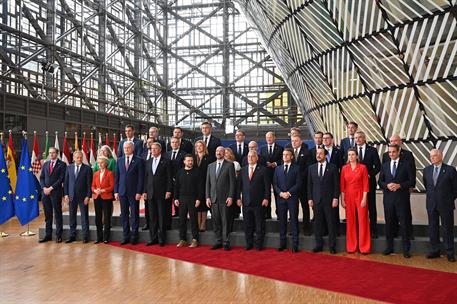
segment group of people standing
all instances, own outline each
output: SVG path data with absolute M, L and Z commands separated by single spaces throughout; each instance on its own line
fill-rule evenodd
M 274 132 L 265 134 L 266 145 L 260 148 L 255 141 L 247 143 L 242 129 L 235 132 L 235 143 L 226 148 L 222 146 L 220 139 L 213 135 L 211 123 L 205 122 L 201 124 L 202 135 L 193 143 L 183 138 L 183 130 L 177 126 L 168 145 L 158 138 L 158 130 L 154 127 L 150 128 L 146 145 L 135 136 L 133 126 L 129 125 L 125 128 L 126 138 L 120 142 L 117 163 L 108 145 L 103 147 L 93 169 L 82 163 L 82 152 L 76 151 L 73 156 L 74 162 L 67 167 L 58 157 L 59 150 L 50 148 L 50 160 L 45 163 L 41 175 L 46 223 L 46 235 L 40 242 L 51 240 L 53 214 L 56 222 L 56 242 L 62 242 L 62 197 L 69 203 L 70 215 L 70 243 L 76 240 L 76 211 L 80 207 L 83 242 L 88 243 L 88 206 L 91 197 L 96 208 L 97 242 L 109 242 L 113 200 L 120 201 L 123 238 L 121 245 L 138 243 L 140 200 L 144 200 L 146 223 L 142 230 L 149 230 L 148 246 L 156 244 L 164 246 L 166 242 L 166 231 L 171 228 L 171 216 L 179 216 L 180 240 L 176 247 L 198 247 L 199 233 L 206 230 L 206 214 L 211 211 L 216 239 L 213 250 L 221 248 L 230 250 L 230 235 L 233 229 L 233 221 L 242 211 L 245 230 L 246 250 L 263 250 L 266 219 L 271 218 L 272 188 L 280 230 L 279 252 L 287 249 L 287 227 L 290 222 L 292 252 L 299 252 L 299 205 L 303 214 L 302 232 L 309 236 L 312 232 L 310 224 L 314 223 L 315 246 L 313 252 L 323 251 L 323 235 L 328 234 L 329 253 L 336 253 L 336 239 L 340 227 L 339 204 L 346 210 L 346 249 L 348 253 L 360 252 L 367 255 L 371 250 L 371 239 L 378 237 L 376 201 L 376 189 L 378 185 L 383 191 L 387 243 L 384 255 L 392 254 L 394 237 L 400 232 L 402 238 L 404 258 L 411 257 L 410 247 L 413 236 L 410 194 L 415 185 L 416 169 L 413 154 L 404 149 L 400 136 L 391 136 L 388 149 L 381 161 L 377 150 L 366 143 L 366 136 L 353 121 L 347 125 L 348 137 L 343 139 L 339 147 L 334 144 L 333 135 L 327 131 L 314 133 L 315 148 L 310 149 L 302 139 L 300 129 L 291 128 L 290 143 L 284 147 L 277 144 Z M 457 196 L 457 174 L 454 168 L 443 163 L 441 151 L 434 149 L 431 153 L 431 165 L 424 169 L 424 184 L 426 188 L 432 250 L 428 258 L 438 257 L 440 252 L 439 235 L 439 218 L 442 223 L 448 260 L 454 262 L 453 221 L 454 200 Z M 187 223 L 189 219 L 192 237 L 189 245 L 187 237 Z M 311 209 L 315 217 L 311 221 Z

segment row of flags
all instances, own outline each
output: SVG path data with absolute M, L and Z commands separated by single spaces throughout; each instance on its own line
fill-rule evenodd
M 34 137 L 32 155 L 29 154 L 28 143 L 26 137 L 22 141 L 22 151 L 19 166 L 16 166 L 16 157 L 12 138 L 12 134 L 10 131 L 5 158 L 2 140 L 0 143 L 0 225 L 16 215 L 21 225 L 26 225 L 39 215 L 39 207 L 38 202 L 41 189 L 39 182 L 42 167 L 44 162 L 48 157 L 50 145 L 48 131 L 46 133 L 44 154 L 40 154 L 37 135 L 34 131 Z M 113 157 L 116 158 L 117 146 L 116 134 L 113 134 L 113 144 L 111 147 L 108 134 L 105 135 L 105 142 L 103 145 L 101 132 L 99 134 L 97 151 L 95 148 L 94 138 L 92 132 L 90 135 L 89 147 L 87 144 L 85 132 L 83 136 L 80 149 L 77 133 L 75 133 L 74 145 L 70 148 L 66 131 L 63 140 L 63 147 L 61 151 L 57 131 L 55 135 L 54 145 L 60 152 L 58 157 L 68 165 L 72 162 L 72 151 L 80 150 L 83 151 L 83 162 L 88 165 L 94 166 L 98 155 L 102 146 L 107 144 L 113 151 Z

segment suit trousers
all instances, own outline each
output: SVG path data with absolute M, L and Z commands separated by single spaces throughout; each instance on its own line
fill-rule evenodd
M 255 244 L 256 248 L 263 248 L 265 232 L 265 207 L 260 205 L 261 206 L 247 206 L 243 205 L 243 216 L 245 235 L 246 242 L 246 246 L 250 247 L 254 245 L 254 229 L 256 234 L 255 239 Z
M 290 225 L 292 236 L 292 242 L 294 247 L 298 247 L 298 230 L 299 232 L 298 223 L 298 202 L 295 200 L 289 200 L 285 201 L 281 199 L 277 202 L 279 220 L 280 232 L 280 247 L 286 247 L 287 239 L 286 241 L 287 231 L 287 225 L 288 221 L 287 212 L 289 212 L 290 218 Z
M 427 210 L 429 223 L 429 235 L 433 253 L 440 252 L 441 248 L 440 244 L 439 227 L 439 223 L 440 217 L 443 230 L 443 241 L 446 251 L 448 255 L 454 255 L 455 251 L 454 246 L 454 214 L 453 210 L 440 211 L 436 209 L 431 210 Z
M 62 195 L 56 195 L 51 193 L 51 196 L 42 195 L 42 200 L 45 216 L 45 238 L 52 238 L 52 231 L 53 215 L 55 219 L 56 229 L 56 238 L 61 238 L 62 236 L 63 227 L 62 204 Z
M 95 212 L 95 220 L 97 231 L 97 240 L 99 241 L 103 240 L 104 241 L 110 241 L 111 219 L 112 216 L 113 202 L 111 199 L 107 200 L 101 199 L 100 197 L 94 200 Z
M 130 241 L 128 240 L 137 241 L 138 239 L 139 217 L 139 201 L 135 200 L 135 196 L 120 196 L 121 215 L 121 219 L 123 230 L 123 237 L 125 241 Z
M 386 226 L 386 232 L 387 246 L 389 249 L 393 249 L 394 237 L 395 237 L 396 227 L 399 223 L 395 221 L 398 219 L 400 223 L 400 231 L 402 239 L 403 248 L 403 252 L 409 252 L 411 245 L 408 226 L 408 217 L 407 213 L 409 201 L 405 201 L 399 202 L 398 201 L 394 203 L 384 203 L 384 207 Z
M 314 204 L 314 213 L 315 211 L 314 220 L 314 227 L 316 247 L 323 247 L 323 236 L 326 229 L 328 232 L 329 248 L 336 248 L 336 230 L 335 211 L 338 208 L 332 208 L 332 202 L 320 202 Z
M 198 224 L 197 209 L 195 205 L 196 198 L 188 197 L 184 197 L 180 200 L 179 211 L 179 222 L 180 240 L 187 240 L 187 219 L 188 221 L 187 215 L 189 215 L 190 224 L 191 226 L 192 238 L 198 240 L 199 240 L 199 231 Z
M 303 216 L 303 232 L 306 234 L 310 233 L 311 224 L 310 219 L 310 208 L 308 203 L 306 191 L 303 191 L 305 192 L 300 194 L 300 203 L 302 208 Z M 307 189 L 305 185 L 302 185 L 303 189 Z M 297 211 L 297 217 L 298 215 L 298 209 Z
M 369 191 L 367 195 L 368 212 L 369 212 L 370 225 L 371 235 L 377 235 L 377 218 L 376 197 L 376 183 L 373 184 L 370 180 L 370 182 Z
M 216 244 L 220 244 L 229 245 L 230 243 L 230 238 L 229 215 L 230 215 L 229 211 L 229 207 L 224 202 L 220 202 L 216 201 L 211 206 L 212 217 L 214 222 L 214 231 L 216 235 Z
M 168 216 L 171 217 L 171 213 L 167 214 L 168 210 L 167 204 L 169 204 L 170 200 L 166 200 L 164 196 L 160 198 L 154 195 L 150 198 L 148 198 L 147 202 L 149 214 L 149 223 L 148 221 L 149 229 L 149 236 L 151 242 L 157 242 L 161 244 L 166 244 L 166 233 L 168 221 Z
M 70 238 L 76 238 L 77 216 L 77 210 L 79 205 L 81 221 L 82 233 L 83 239 L 88 239 L 89 235 L 89 220 L 88 205 L 85 205 L 83 199 L 72 199 L 69 204 L 69 211 L 70 233 Z

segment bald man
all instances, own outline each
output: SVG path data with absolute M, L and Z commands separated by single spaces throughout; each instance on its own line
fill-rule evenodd
M 441 151 L 437 149 L 432 149 L 430 155 L 431 165 L 427 166 L 423 171 L 423 180 L 426 190 L 426 207 L 428 215 L 429 225 L 429 234 L 432 250 L 426 257 L 430 259 L 440 257 L 440 253 L 441 247 L 439 233 L 439 226 L 440 218 L 443 228 L 443 238 L 444 244 L 447 254 L 447 258 L 449 262 L 455 262 L 454 235 L 454 218 L 455 200 L 457 197 L 457 173 L 455 168 L 443 163 L 443 155 Z

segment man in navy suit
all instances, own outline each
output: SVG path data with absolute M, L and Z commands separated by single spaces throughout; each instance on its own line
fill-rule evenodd
M 313 252 L 319 252 L 323 250 L 323 237 L 325 228 L 327 228 L 329 235 L 329 249 L 331 254 L 336 254 L 336 236 L 337 230 L 335 218 L 335 213 L 338 207 L 338 200 L 340 193 L 340 188 L 339 169 L 333 164 L 327 161 L 326 157 L 328 152 L 322 147 L 316 148 L 316 158 L 317 162 L 309 167 L 308 172 L 308 203 L 310 207 L 314 207 L 313 209 L 315 213 L 314 220 L 316 246 L 314 247 Z
M 123 146 L 124 150 L 124 156 L 120 157 L 117 162 L 116 167 L 115 181 L 114 190 L 115 200 L 120 201 L 121 211 L 121 220 L 123 228 L 123 239 L 120 245 L 126 245 L 129 241 L 133 245 L 137 244 L 138 240 L 139 212 L 139 201 L 142 197 L 144 182 L 144 163 L 141 158 L 133 154 L 134 150 L 134 143 L 130 141 L 126 141 Z
M 324 133 L 320 131 L 316 131 L 314 135 L 314 141 L 315 145 L 311 150 L 310 148 L 311 159 L 311 163 L 315 163 L 317 162 L 316 157 L 316 151 L 317 147 L 319 147 L 323 145 L 323 135 Z
M 355 137 L 355 133 L 357 132 L 358 128 L 358 124 L 354 122 L 349 122 L 347 125 L 347 129 L 348 137 L 342 139 L 341 142 L 340 147 L 343 153 L 344 157 L 344 162 L 348 161 L 347 160 L 347 152 L 349 148 L 354 147 L 356 146 Z
M 268 204 L 268 200 L 271 196 L 270 183 L 266 168 L 258 164 L 258 156 L 257 151 L 253 150 L 248 152 L 248 164 L 242 168 L 237 182 L 238 196 L 237 205 L 242 206 L 246 241 L 246 250 L 252 250 L 254 243 L 254 226 L 256 235 L 255 242 L 256 249 L 259 251 L 263 249 L 265 230 L 265 220 L 264 209 Z
M 148 246 L 158 243 L 160 246 L 164 246 L 166 241 L 166 230 L 167 212 L 169 209 L 166 205 L 168 200 L 171 198 L 172 186 L 172 174 L 170 161 L 161 154 L 161 147 L 159 143 L 156 142 L 151 145 L 152 156 L 149 160 L 145 162 L 145 167 L 144 190 L 143 197 L 148 207 L 149 217 L 148 215 L 149 233 L 149 241 L 145 244 Z
M 238 129 L 235 134 L 235 143 L 229 146 L 229 148 L 233 151 L 235 156 L 235 159 L 241 166 L 243 158 L 247 155 L 249 150 L 248 146 L 245 142 L 245 132 L 239 129 Z
M 403 247 L 403 254 L 405 258 L 411 258 L 410 249 L 411 244 L 407 222 L 408 221 L 407 212 L 410 201 L 409 189 L 415 186 L 415 176 L 408 162 L 402 161 L 399 157 L 399 145 L 389 145 L 389 156 L 391 160 L 383 164 L 380 172 L 379 183 L 380 188 L 383 189 L 383 202 L 385 215 L 387 247 L 384 252 L 384 256 L 393 253 L 394 230 L 396 226 L 394 222 L 398 217 L 400 223 Z
M 201 140 L 204 141 L 208 151 L 208 158 L 210 163 L 216 160 L 215 152 L 217 148 L 217 147 L 222 146 L 221 141 L 218 137 L 212 135 L 212 125 L 207 121 L 206 121 L 201 124 L 201 128 L 202 136 L 197 137 L 197 140 Z
M 52 240 L 52 231 L 53 213 L 55 218 L 56 228 L 56 242 L 61 244 L 62 240 L 63 223 L 62 222 L 62 207 L 63 185 L 66 169 L 66 164 L 59 159 L 58 158 L 59 149 L 50 146 L 49 151 L 49 156 L 50 160 L 45 162 L 42 169 L 40 177 L 40 185 L 42 189 L 42 200 L 45 216 L 46 230 L 45 237 L 38 242 L 43 243 Z
M 378 152 L 375 148 L 367 145 L 366 140 L 366 136 L 364 132 L 358 131 L 355 134 L 356 148 L 358 152 L 359 161 L 367 167 L 369 177 L 369 181 L 368 206 L 370 222 L 371 237 L 375 239 L 378 237 L 377 226 L 377 220 L 376 197 L 376 176 L 380 171 L 381 165 Z
M 179 149 L 185 152 L 184 155 L 188 153 L 192 153 L 193 149 L 193 146 L 191 142 L 183 138 L 184 133 L 182 128 L 177 126 L 175 126 L 173 132 L 173 137 L 177 138 L 179 142 Z M 172 143 L 168 143 L 167 147 L 167 151 L 169 151 L 172 149 L 171 144 Z
M 143 145 L 144 145 L 143 141 L 135 137 L 135 130 L 133 125 L 126 125 L 125 128 L 125 132 L 126 138 L 125 138 L 120 141 L 117 153 L 117 158 L 124 156 L 124 151 L 123 146 L 126 141 L 130 141 L 134 143 L 134 155 L 141 157 L 143 153 Z
M 177 172 L 184 167 L 184 163 L 183 163 L 185 155 L 189 153 L 181 149 L 179 138 L 173 136 L 170 141 L 170 149 L 165 156 L 170 162 L 172 177 L 173 184 L 177 173 Z M 166 211 L 167 219 L 165 224 L 168 230 L 171 226 L 172 210 L 172 200 L 167 203 L 166 207 Z M 173 206 L 175 211 L 174 216 L 178 216 L 179 212 L 179 207 Z
M 82 163 L 83 159 L 83 152 L 79 151 L 75 151 L 73 154 L 73 158 L 74 162 L 67 167 L 64 183 L 64 201 L 69 204 L 70 226 L 70 236 L 66 243 L 73 243 L 76 239 L 76 225 L 77 227 L 76 218 L 78 205 L 80 210 L 83 241 L 83 243 L 88 243 L 89 235 L 89 217 L 88 206 L 92 193 L 91 189 L 92 183 L 92 170 L 90 166 Z
M 158 128 L 153 126 L 154 127 L 150 127 L 148 131 L 148 139 L 152 139 L 152 142 L 158 142 L 161 146 L 161 152 L 163 155 L 166 151 L 166 146 L 165 141 L 161 140 L 159 137 L 158 132 L 159 132 Z M 149 151 L 150 149 L 150 144 L 148 149 Z
M 448 261 L 455 262 L 454 235 L 454 218 L 455 200 L 457 197 L 457 173 L 455 168 L 442 162 L 443 156 L 441 151 L 437 149 L 433 149 L 430 153 L 431 164 L 424 169 L 423 174 L 423 180 L 426 190 L 426 207 L 428 215 L 429 225 L 429 233 L 432 250 L 427 256 L 427 258 L 439 258 L 441 250 L 439 232 L 439 224 L 440 218 L 444 233 L 443 238 L 444 243 L 447 254 Z
M 270 131 L 265 134 L 266 143 L 268 143 L 261 148 L 260 156 L 262 156 L 266 161 L 266 170 L 269 180 L 269 189 L 271 189 L 273 178 L 274 172 L 276 167 L 282 164 L 282 155 L 284 148 L 276 143 L 276 137 L 274 132 Z M 269 201 L 268 206 L 266 209 L 266 218 L 271 220 L 271 194 L 268 199 Z
M 274 190 L 278 198 L 277 205 L 280 230 L 280 245 L 277 251 L 282 251 L 286 249 L 287 218 L 288 220 L 287 213 L 289 210 L 290 224 L 292 235 L 292 252 L 299 252 L 298 227 L 298 209 L 300 189 L 302 185 L 302 174 L 299 165 L 293 162 L 293 155 L 294 153 L 292 149 L 286 148 L 283 152 L 283 164 L 277 167 L 276 167 L 273 179 L 273 184 Z

